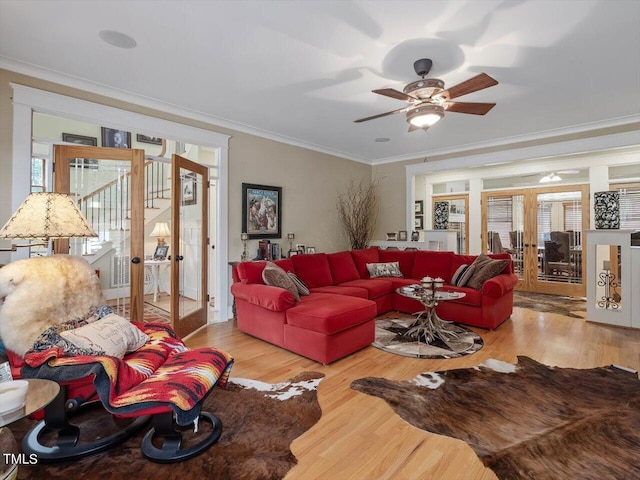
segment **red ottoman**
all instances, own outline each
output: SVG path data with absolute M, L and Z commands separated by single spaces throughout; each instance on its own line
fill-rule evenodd
M 335 295 L 329 301 L 319 299 L 298 304 L 286 311 L 286 323 L 284 327 L 284 347 L 294 352 L 322 363 L 327 364 L 348 354 L 370 345 L 375 340 L 375 327 L 376 303 L 370 300 L 349 296 Z

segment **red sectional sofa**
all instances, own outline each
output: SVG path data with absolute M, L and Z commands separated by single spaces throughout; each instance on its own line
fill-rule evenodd
M 419 302 L 396 293 L 396 288 L 417 283 L 425 276 L 440 277 L 446 281 L 443 290 L 463 292 L 467 295 L 457 300 L 442 302 L 437 306 L 437 313 L 441 318 L 473 326 L 494 329 L 511 316 L 513 304 L 513 289 L 517 282 L 510 256 L 506 254 L 489 255 L 493 258 L 510 260 L 502 273 L 486 281 L 480 290 L 450 285 L 449 281 L 460 265 L 473 263 L 476 257 L 449 252 L 382 250 L 374 247 L 365 250 L 299 255 L 273 262 L 286 271 L 295 273 L 309 288 L 310 295 L 300 297 L 300 302 L 296 302 L 292 293 L 285 289 L 263 284 L 262 275 L 266 262 L 243 262 L 234 266 L 232 292 L 234 296 L 238 328 L 244 332 L 322 363 L 327 364 L 371 344 L 375 336 L 375 316 L 393 310 L 412 314 L 424 308 Z M 404 277 L 386 277 L 370 278 L 366 263 L 397 262 Z

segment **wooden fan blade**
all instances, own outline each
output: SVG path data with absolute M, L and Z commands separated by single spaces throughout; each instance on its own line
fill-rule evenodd
M 412 103 L 416 101 L 417 99 L 404 93 L 394 89 L 390 88 L 385 88 L 387 89 L 382 89 L 374 90 L 371 92 L 383 95 L 393 98 L 405 101 Z
M 438 95 L 442 95 L 447 99 L 452 99 L 499 84 L 497 80 L 484 73 L 478 75 L 461 83 L 439 93 Z
M 451 112 L 471 114 L 478 115 L 484 115 L 490 111 L 496 104 L 494 103 L 482 103 L 460 102 L 445 102 L 444 107 L 446 111 Z
M 378 118 L 393 114 L 400 113 L 405 111 L 409 109 L 409 107 L 405 107 L 403 108 L 376 115 L 360 119 L 354 121 L 354 123 L 359 123 Z

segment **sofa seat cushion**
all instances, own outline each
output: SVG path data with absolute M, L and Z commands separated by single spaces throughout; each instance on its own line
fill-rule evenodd
M 326 293 L 351 296 L 366 299 L 370 297 L 368 297 L 368 291 L 365 289 L 360 287 L 338 286 L 326 286 L 324 287 L 319 287 L 312 289 L 312 292 L 321 293 Z
M 476 289 L 471 288 L 467 287 L 458 287 L 450 285 L 446 285 L 442 290 L 444 291 L 460 293 L 464 293 L 466 295 L 464 297 L 454 300 L 447 300 L 446 302 L 452 301 L 458 303 L 479 307 L 481 306 L 482 302 L 482 292 Z
M 306 284 L 308 288 L 312 288 L 325 286 L 333 284 L 327 254 L 322 253 L 312 254 L 296 255 L 291 258 L 297 276 Z
M 333 334 L 372 320 L 376 315 L 376 304 L 370 300 L 344 295 L 332 295 L 331 299 L 324 299 L 302 302 L 286 311 L 286 320 L 288 324 L 327 335 Z
M 419 284 L 420 282 L 415 279 L 409 278 L 389 278 L 389 279 L 392 283 L 392 291 L 395 291 L 394 292 L 399 288 L 411 285 Z
M 366 289 L 369 299 L 373 299 L 394 292 L 392 279 L 384 278 L 376 278 L 374 279 L 360 279 L 340 284 L 340 287 L 356 287 Z

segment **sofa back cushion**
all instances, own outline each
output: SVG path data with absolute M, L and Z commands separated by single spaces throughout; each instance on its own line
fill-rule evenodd
M 327 258 L 329 263 L 333 283 L 336 285 L 361 278 L 352 257 L 349 251 L 335 253 L 327 254 Z
M 360 278 L 369 278 L 369 274 L 368 270 L 366 266 L 367 263 L 377 263 L 380 261 L 379 256 L 379 249 L 376 247 L 369 247 L 371 248 L 360 250 L 351 250 L 350 253 L 353 259 L 357 269 Z
M 452 252 L 428 251 L 415 251 L 415 258 L 411 277 L 417 279 L 427 276 L 434 278 L 440 277 L 446 282 L 450 281 L 453 272 L 451 271 L 452 259 L 455 254 Z
M 248 262 L 241 262 L 237 265 L 237 269 L 238 275 L 242 283 L 257 284 L 264 284 L 262 277 L 262 274 L 266 264 L 266 262 L 262 261 L 258 261 L 254 262 L 250 261 Z
M 264 284 L 263 273 L 266 263 L 265 261 L 249 261 L 247 262 L 241 262 L 236 265 L 235 269 L 240 281 L 244 283 L 255 284 Z M 291 259 L 283 259 L 272 262 L 287 272 L 295 272 Z
M 292 261 L 289 257 L 285 259 L 275 260 L 273 263 L 281 268 L 287 272 L 295 272 L 294 266 Z
M 313 288 L 325 286 L 333 284 L 329 263 L 326 253 L 319 253 L 317 254 L 312 254 L 296 255 L 291 258 L 296 274 L 309 288 Z
M 380 262 L 388 263 L 389 262 L 398 262 L 401 271 L 404 277 L 411 277 L 415 258 L 416 251 L 387 250 L 379 250 L 379 258 Z

